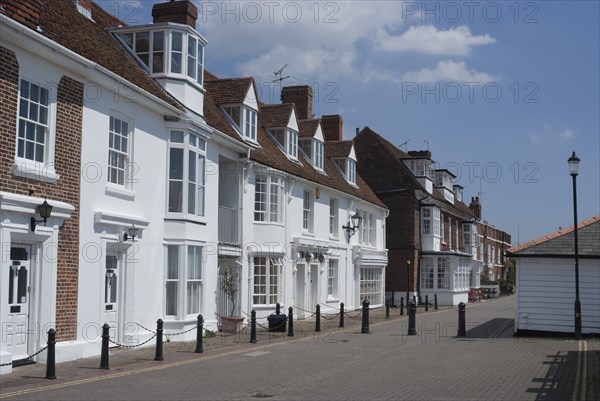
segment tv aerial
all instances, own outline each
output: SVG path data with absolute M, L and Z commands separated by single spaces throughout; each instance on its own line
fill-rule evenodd
M 401 144 L 399 145 L 400 149 L 403 145 L 405 147 L 405 151 L 407 151 L 407 146 L 406 146 L 408 142 L 410 142 L 412 138 L 409 138 L 409 139 L 405 141 Z
M 288 65 L 289 64 L 285 64 L 281 69 L 275 72 L 274 73 L 274 74 L 276 77 L 277 78 L 270 82 L 274 83 L 278 82 L 281 89 L 282 82 L 286 79 L 290 78 L 290 76 L 283 76 L 283 71 Z

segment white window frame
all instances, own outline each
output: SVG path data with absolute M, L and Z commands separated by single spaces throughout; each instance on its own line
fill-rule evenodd
M 171 129 L 169 133 L 167 165 L 167 216 L 175 216 L 196 220 L 205 218 L 206 182 L 206 140 L 200 135 L 192 131 L 180 129 Z M 178 178 L 172 177 L 171 160 L 173 154 L 172 150 L 181 149 L 183 154 L 182 161 L 182 177 Z M 182 190 L 181 188 L 180 210 L 171 210 L 171 184 L 181 182 Z M 193 153 L 195 158 L 195 172 L 196 176 L 195 181 L 190 181 L 190 153 Z M 190 207 L 189 203 L 190 199 L 190 185 L 194 185 L 194 211 L 190 213 Z M 179 142 L 174 140 L 175 135 L 180 133 L 183 135 L 183 142 Z
M 242 113 L 243 134 L 244 138 L 248 140 L 253 142 L 257 142 L 257 111 L 248 107 L 244 106 Z
M 13 175 L 48 183 L 56 183 L 60 177 L 54 168 L 56 131 L 56 101 L 58 94 L 58 85 L 45 85 L 41 84 L 40 80 L 26 75 L 21 75 L 19 78 L 17 112 L 16 110 L 15 145 L 15 157 L 13 167 Z M 19 146 L 20 142 L 19 135 L 21 121 L 31 122 L 34 124 L 39 124 L 29 118 L 30 116 L 28 107 L 28 115 L 26 119 L 21 117 L 23 102 L 30 103 L 28 98 L 23 98 L 23 82 L 27 82 L 30 88 L 32 84 L 47 91 L 47 121 L 45 125 L 40 124 L 45 127 L 44 138 L 43 161 L 38 161 L 31 159 L 25 157 L 25 151 L 23 151 L 23 156 L 19 156 Z M 52 82 L 49 78 L 44 81 Z
M 266 255 L 254 255 L 252 262 L 252 303 L 254 306 L 269 307 L 273 306 L 282 300 L 283 294 L 283 262 L 281 257 Z M 257 268 L 264 265 L 264 274 L 257 274 Z M 264 276 L 264 280 L 257 282 L 257 278 Z M 264 264 L 256 263 L 264 259 Z
M 441 227 L 440 220 L 440 209 L 436 207 L 432 207 L 433 221 L 433 228 L 432 226 L 433 231 L 432 232 L 434 236 L 440 236 L 440 225 Z
M 255 177 L 255 190 L 254 213 L 254 222 L 265 223 L 283 223 L 283 205 L 284 185 L 283 178 L 275 175 L 263 173 L 257 173 Z M 264 187 L 264 192 L 258 192 L 258 186 Z M 257 196 L 258 194 L 263 194 L 258 200 Z M 264 205 L 264 208 L 260 207 L 258 205 Z
M 339 200 L 335 198 L 330 198 L 329 211 L 329 233 L 332 237 L 337 238 L 339 234 L 339 227 L 338 229 L 339 221 Z
M 324 170 L 324 145 L 321 141 L 314 139 L 311 147 L 313 155 L 312 156 L 313 165 L 317 170 L 322 171 Z
M 314 197 L 312 191 L 307 190 L 305 189 L 303 193 L 303 230 L 309 233 L 313 233 L 314 229 Z
M 436 271 L 434 267 L 433 261 L 433 257 L 429 256 L 423 256 L 421 259 L 422 266 L 421 267 L 421 289 L 432 289 L 437 288 Z
M 378 305 L 383 303 L 383 269 L 379 267 L 370 267 L 362 266 L 360 270 L 359 297 L 360 304 L 366 299 L 368 299 L 370 305 Z
M 444 289 L 451 290 L 451 279 L 450 274 L 451 276 L 450 262 L 448 257 L 438 257 L 437 260 L 436 273 L 437 281 L 436 279 L 437 284 L 436 289 Z
M 132 169 L 133 141 L 133 136 L 134 130 L 132 120 L 124 116 L 111 113 L 109 117 L 109 125 L 108 130 L 109 134 L 108 153 L 107 186 L 131 190 L 133 185 L 132 174 L 135 171 Z M 117 177 L 117 182 L 113 182 L 111 172 L 116 169 L 117 173 L 122 169 L 111 165 L 111 155 L 115 154 L 123 159 L 123 180 L 122 184 Z M 126 141 L 127 150 L 123 153 L 123 131 L 117 133 L 114 129 L 118 120 L 122 124 L 127 124 Z M 119 139 L 119 149 L 115 148 L 116 139 Z
M 431 235 L 433 227 L 432 226 L 432 214 L 431 207 L 424 207 L 420 210 L 422 210 L 421 223 L 421 230 L 422 235 Z
M 348 159 L 347 162 L 347 171 L 346 178 L 349 183 L 356 185 L 356 163 L 353 159 Z
M 167 320 L 188 320 L 197 316 L 203 309 L 203 289 L 204 267 L 203 259 L 204 247 L 202 243 L 183 242 L 179 243 L 169 243 L 165 244 L 165 291 L 164 312 Z M 193 258 L 197 263 L 195 269 L 199 276 L 191 277 L 190 263 Z M 169 299 L 168 288 L 170 283 L 174 284 L 175 290 L 174 299 Z M 171 249 L 175 254 L 176 260 L 169 260 Z M 190 284 L 197 288 L 195 294 L 190 291 Z M 172 261 L 177 264 L 175 267 L 169 266 Z M 193 296 L 196 302 L 190 298 Z M 174 307 L 174 311 L 168 307 Z
M 327 267 L 327 296 L 328 300 L 338 299 L 338 289 L 339 261 L 336 259 L 329 259 Z
M 287 138 L 287 155 L 293 159 L 297 160 L 298 158 L 298 132 L 295 131 L 291 129 L 287 129 L 286 140 Z

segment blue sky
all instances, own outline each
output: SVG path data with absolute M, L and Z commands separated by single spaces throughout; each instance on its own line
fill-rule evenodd
M 274 73 L 284 66 L 285 84 L 308 84 L 314 88 L 314 114 L 343 114 L 345 139 L 352 139 L 356 128 L 367 125 L 396 145 L 407 142 L 403 149 L 416 150 L 429 148 L 438 166 L 457 173 L 457 182 L 465 187 L 465 201 L 479 194 L 483 202 L 483 219 L 512 234 L 514 245 L 573 224 L 572 183 L 566 162 L 574 149 L 582 161 L 577 181 L 579 221 L 600 213 L 600 10 L 598 1 L 494 1 L 490 2 L 354 1 L 198 1 L 199 16 L 197 29 L 209 40 L 205 55 L 207 68 L 221 77 L 254 76 L 261 88 L 261 101 L 278 102 L 279 92 Z M 150 23 L 152 4 L 162 1 L 101 0 L 96 2 L 129 24 Z

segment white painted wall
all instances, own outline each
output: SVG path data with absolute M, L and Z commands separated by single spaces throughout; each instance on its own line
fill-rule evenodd
M 522 330 L 564 332 L 574 332 L 575 271 L 573 259 L 543 258 L 527 258 L 519 257 L 517 261 L 516 319 L 515 330 Z M 600 259 L 579 259 L 580 295 L 582 311 L 582 333 L 600 333 Z

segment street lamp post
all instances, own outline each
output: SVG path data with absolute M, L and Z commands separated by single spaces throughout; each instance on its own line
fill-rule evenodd
M 408 308 L 409 301 L 410 281 L 409 276 L 410 278 L 410 267 L 411 261 L 409 260 L 407 261 L 406 276 L 406 304 Z
M 573 199 L 574 221 L 574 244 L 575 266 L 575 289 L 576 293 L 575 302 L 575 339 L 581 339 L 582 335 L 581 310 L 581 305 L 579 295 L 579 280 L 578 249 L 577 206 L 577 201 L 576 178 L 578 174 L 578 169 L 580 160 L 573 151 L 572 156 L 568 159 L 569 171 L 573 181 Z

